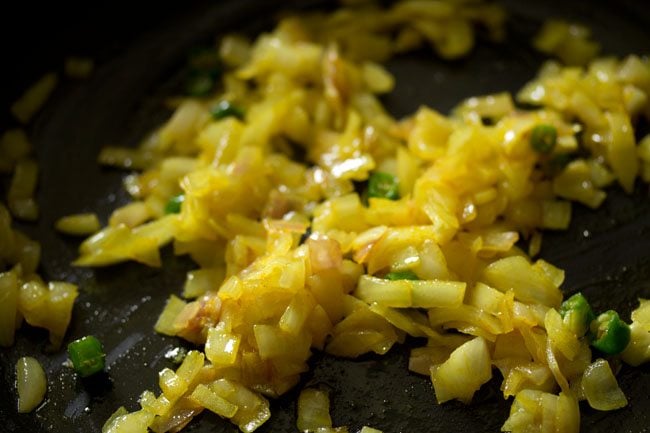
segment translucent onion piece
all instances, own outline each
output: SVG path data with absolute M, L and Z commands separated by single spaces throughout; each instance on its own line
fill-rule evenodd
M 630 326 L 631 334 L 631 338 L 630 342 L 626 348 L 621 354 L 622 359 L 628 364 L 634 366 L 638 366 L 646 362 L 650 361 L 650 331 L 644 329 L 642 325 L 639 325 L 639 322 L 633 322 Z
M 154 419 L 154 415 L 144 410 L 131 413 L 126 413 L 119 415 L 117 414 L 123 412 L 120 410 L 125 408 L 120 408 L 114 415 L 104 426 L 101 433 L 148 433 L 148 427 Z
M 46 392 L 47 384 L 45 373 L 39 362 L 35 359 L 31 357 L 24 357 L 19 359 L 16 365 L 16 369 L 18 398 L 18 413 L 25 413 L 30 412 L 34 409 L 42 402 Z
M 452 352 L 448 360 L 441 364 L 431 368 L 431 376 L 437 400 L 441 403 L 453 399 L 457 399 L 465 403 L 469 403 L 473 395 L 481 385 L 487 382 L 492 377 L 490 354 L 486 341 L 482 337 L 478 337 L 465 343 Z
M 619 387 L 615 377 L 610 367 L 608 362 L 602 359 L 598 359 L 586 368 L 582 381 L 582 388 L 585 396 L 591 407 L 598 410 L 606 411 L 618 409 L 627 405 L 627 400 L 623 392 Z
M 297 426 L 300 431 L 312 431 L 324 427 L 332 427 L 332 422 L 329 411 L 330 409 L 330 403 L 328 394 L 324 391 L 316 389 L 309 388 L 302 391 L 298 399 L 297 422 Z
M 77 236 L 86 236 L 94 233 L 100 230 L 101 226 L 97 215 L 93 213 L 84 213 L 82 214 L 78 214 L 66 216 L 59 219 L 55 224 L 55 228 L 59 231 L 65 234 Z

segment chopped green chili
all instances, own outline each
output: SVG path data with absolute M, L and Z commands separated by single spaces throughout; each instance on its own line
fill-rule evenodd
M 222 68 L 217 50 L 204 48 L 195 50 L 190 56 L 188 63 L 190 68 L 185 85 L 185 90 L 187 95 L 195 97 L 204 97 L 210 94 L 222 73 Z
M 630 328 L 628 324 L 621 320 L 617 312 L 612 309 L 607 312 L 600 314 L 596 320 L 592 321 L 591 326 L 591 331 L 593 334 L 592 346 L 602 352 L 610 355 L 614 355 L 622 352 L 627 346 L 630 340 Z
M 399 271 L 389 272 L 389 273 L 385 275 L 385 279 L 392 280 L 390 281 L 401 280 L 419 280 L 419 277 L 413 271 L 409 270 L 405 270 L 403 271 Z
M 223 119 L 227 117 L 235 117 L 241 120 L 244 118 L 244 113 L 243 109 L 229 102 L 224 100 L 217 105 L 211 109 L 211 114 L 213 119 L 218 120 Z
M 530 143 L 532 148 L 537 152 L 543 154 L 550 154 L 554 150 L 557 140 L 557 132 L 556 128 L 550 125 L 541 124 L 534 127 L 531 133 Z
M 578 337 L 582 337 L 587 332 L 592 321 L 596 319 L 596 317 L 592 310 L 590 305 L 585 297 L 580 293 L 576 293 L 561 304 L 559 311 L 566 326 L 574 332 Z
M 166 205 L 164 210 L 166 214 L 176 214 L 180 213 L 182 205 L 185 199 L 184 194 L 180 194 L 170 198 Z
M 203 97 L 209 95 L 214 88 L 215 80 L 209 73 L 200 71 L 194 71 L 189 75 L 185 85 L 185 91 L 188 96 L 199 97 Z
M 105 354 L 103 350 L 101 342 L 93 336 L 86 336 L 73 342 L 68 345 L 68 354 L 75 370 L 81 377 L 87 377 L 103 370 L 105 365 Z
M 379 172 L 374 172 L 369 176 L 368 183 L 368 198 L 384 198 L 392 200 L 397 200 L 400 198 L 399 191 L 399 183 L 397 178 L 389 173 Z

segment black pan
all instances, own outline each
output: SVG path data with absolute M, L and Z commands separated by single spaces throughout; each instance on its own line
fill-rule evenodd
M 108 373 L 82 381 L 63 365 L 66 353 L 45 354 L 46 333 L 26 326 L 19 330 L 15 347 L 0 351 L 0 432 L 99 432 L 105 419 L 121 404 L 134 411 L 140 391 L 157 388 L 157 371 L 173 364 L 163 356 L 169 350 L 187 343 L 155 334 L 152 327 L 169 293 L 179 293 L 186 271 L 194 266 L 187 259 L 174 257 L 166 248 L 162 270 L 129 264 L 96 270 L 72 268 L 68 263 L 75 258 L 77 242 L 52 232 L 52 224 L 59 216 L 80 211 L 97 211 L 105 221 L 111 209 L 128 201 L 120 182 L 125 173 L 99 168 L 95 161 L 100 147 L 111 144 L 135 145 L 144 134 L 170 115 L 161 102 L 179 88 L 180 72 L 190 48 L 211 42 L 216 34 L 236 30 L 255 33 L 271 26 L 273 14 L 285 7 L 311 7 L 314 2 L 255 0 L 208 2 L 147 3 L 120 0 L 105 4 L 75 4 L 24 2 L 0 5 L 3 82 L 0 92 L 1 106 L 7 107 L 26 86 L 48 70 L 60 69 L 66 55 L 89 55 L 97 60 L 97 69 L 90 79 L 79 82 L 63 80 L 53 97 L 28 130 L 42 168 L 39 193 L 42 215 L 37 224 L 21 224 L 21 228 L 44 244 L 41 273 L 46 280 L 68 280 L 82 287 L 66 342 L 91 333 L 103 340 L 108 353 Z M 534 74 L 543 59 L 529 48 L 529 40 L 543 19 L 553 16 L 578 20 L 592 27 L 606 54 L 650 53 L 650 15 L 643 0 L 621 2 L 596 0 L 519 2 L 507 1 L 512 12 L 507 43 L 498 46 L 482 40 L 469 58 L 453 63 L 442 62 L 427 51 L 395 59 L 389 66 L 397 77 L 397 89 L 384 100 L 395 115 L 403 116 L 425 103 L 445 112 L 464 97 L 504 90 L 515 91 Z M 331 388 L 333 421 L 355 432 L 364 424 L 390 432 L 497 432 L 507 416 L 510 404 L 499 393 L 499 374 L 476 394 L 470 407 L 454 402 L 437 406 L 429 379 L 409 373 L 406 368 L 411 340 L 382 357 L 369 355 L 355 361 L 335 359 L 317 352 L 300 386 L 317 383 Z M 602 208 L 594 212 L 575 204 L 573 224 L 567 232 L 545 234 L 542 257 L 567 270 L 564 292 L 583 291 L 598 310 L 615 307 L 628 318 L 638 296 L 650 298 L 650 205 L 648 185 L 638 184 L 633 195 L 627 196 L 614 186 Z M 644 432 L 650 430 L 650 369 L 623 367 L 617 377 L 630 402 L 626 408 L 611 413 L 597 412 L 582 404 L 582 432 Z M 46 404 L 33 414 L 17 415 L 13 365 L 23 355 L 36 356 L 45 367 L 49 380 Z M 273 417 L 259 432 L 295 432 L 295 390 L 271 404 Z M 188 432 L 235 432 L 237 428 L 211 414 L 202 414 L 187 428 Z M 0 127 L 14 126 L 6 111 L 1 111 Z M 8 179 L 1 179 L 3 197 Z

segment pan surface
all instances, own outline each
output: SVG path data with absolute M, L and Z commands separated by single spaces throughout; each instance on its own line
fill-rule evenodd
M 96 59 L 96 72 L 86 81 L 63 80 L 50 101 L 28 129 L 42 169 L 38 197 L 42 212 L 39 223 L 18 226 L 43 244 L 41 275 L 47 280 L 67 280 L 81 287 L 66 342 L 92 333 L 103 341 L 107 354 L 107 373 L 82 381 L 63 365 L 66 353 L 45 354 L 46 332 L 23 326 L 14 347 L 0 351 L 0 432 L 100 432 L 103 423 L 121 404 L 134 411 L 140 391 L 157 388 L 157 371 L 174 365 L 164 355 L 185 342 L 155 334 L 152 327 L 169 294 L 180 292 L 186 271 L 194 267 L 188 259 L 175 257 L 165 248 L 161 270 L 130 263 L 98 270 L 72 268 L 69 264 L 76 256 L 77 242 L 52 232 L 53 222 L 62 215 L 95 210 L 105 222 L 112 209 L 128 201 L 120 182 L 126 173 L 100 168 L 95 161 L 100 148 L 109 144 L 134 146 L 147 132 L 170 115 L 161 102 L 179 89 L 180 71 L 190 48 L 212 42 L 217 34 L 234 30 L 255 33 L 271 27 L 274 14 L 288 7 L 307 8 L 316 2 L 242 1 L 156 3 L 116 1 L 106 5 L 80 6 L 27 2 L 0 9 L 5 22 L 0 32 L 5 80 L 0 89 L 0 103 L 7 108 L 26 86 L 49 70 L 60 70 L 65 55 L 86 55 Z M 384 100 L 392 114 L 403 117 L 424 103 L 445 112 L 465 97 L 505 90 L 515 91 L 534 75 L 544 58 L 532 51 L 529 41 L 543 19 L 560 16 L 590 25 L 605 54 L 650 53 L 650 15 L 642 1 L 518 1 L 505 2 L 511 13 L 508 39 L 503 45 L 481 41 L 469 58 L 453 63 L 442 62 L 429 51 L 398 57 L 388 67 L 397 77 L 397 89 Z M 510 404 L 501 397 L 499 374 L 476 394 L 470 407 L 456 402 L 437 406 L 429 379 L 407 372 L 409 346 L 418 342 L 410 341 L 393 349 L 385 356 L 365 356 L 357 360 L 340 360 L 316 352 L 300 386 L 317 383 L 331 389 L 334 425 L 348 425 L 352 433 L 366 424 L 390 432 L 497 432 L 507 416 Z M 595 212 L 574 204 L 573 223 L 567 232 L 545 234 L 541 257 L 566 270 L 565 293 L 584 292 L 597 311 L 615 307 L 628 319 L 638 297 L 650 298 L 650 189 L 640 183 L 630 197 L 613 187 L 603 207 Z M 630 403 L 626 408 L 610 413 L 593 411 L 582 403 L 582 432 L 645 432 L 650 430 L 650 367 L 634 368 L 623 366 L 617 378 Z M 33 414 L 17 415 L 15 406 L 14 367 L 17 358 L 28 355 L 41 360 L 49 379 L 46 403 Z M 273 416 L 259 432 L 295 432 L 295 402 L 298 389 L 271 403 Z M 236 427 L 210 414 L 201 414 L 184 432 L 237 432 Z M 0 116 L 1 129 L 14 126 L 5 109 Z M 7 179 L 1 179 L 0 193 L 6 194 Z

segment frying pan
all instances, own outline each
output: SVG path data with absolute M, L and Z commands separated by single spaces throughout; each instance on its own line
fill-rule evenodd
M 73 268 L 68 264 L 75 258 L 78 241 L 53 233 L 52 226 L 57 217 L 74 212 L 96 211 L 105 222 L 112 209 L 128 201 L 120 182 L 125 173 L 101 168 L 95 162 L 100 147 L 112 144 L 132 146 L 170 114 L 161 102 L 178 91 L 187 51 L 198 45 L 211 43 L 219 33 L 236 30 L 254 34 L 272 26 L 272 17 L 283 8 L 310 8 L 320 2 L 254 0 L 207 2 L 136 2 L 118 1 L 80 5 L 67 2 L 8 2 L 0 7 L 3 81 L 0 92 L 2 107 L 8 107 L 24 88 L 46 71 L 60 69 L 63 57 L 70 55 L 92 56 L 98 65 L 93 75 L 85 81 L 64 80 L 28 130 L 42 168 L 38 198 L 43 213 L 37 223 L 18 226 L 43 244 L 41 275 L 47 280 L 67 280 L 82 287 L 65 342 L 93 333 L 103 341 L 107 352 L 108 372 L 82 381 L 64 366 L 66 352 L 46 353 L 46 332 L 23 326 L 14 347 L 0 351 L 0 432 L 100 432 L 102 424 L 120 404 L 134 411 L 140 391 L 157 388 L 157 371 L 172 364 L 164 355 L 174 347 L 192 347 L 177 339 L 154 334 L 152 327 L 169 294 L 180 292 L 185 272 L 195 266 L 187 259 L 173 256 L 169 248 L 163 251 L 164 266 L 158 270 L 131 263 L 98 270 Z M 481 40 L 469 58 L 451 63 L 440 61 L 429 50 L 399 57 L 388 65 L 397 78 L 397 88 L 384 100 L 392 114 L 403 117 L 424 103 L 445 112 L 464 97 L 504 90 L 515 91 L 533 76 L 544 58 L 532 51 L 529 41 L 543 19 L 555 16 L 581 21 L 592 28 L 605 53 L 619 55 L 650 52 L 650 15 L 643 1 L 606 1 L 602 0 L 511 2 L 504 2 L 511 12 L 508 40 L 500 45 Z M 388 432 L 497 432 L 507 417 L 510 404 L 499 393 L 499 374 L 476 394 L 470 407 L 456 402 L 437 406 L 429 379 L 407 372 L 408 349 L 422 342 L 410 340 L 381 357 L 368 355 L 356 360 L 341 360 L 316 352 L 299 387 L 318 384 L 331 390 L 334 424 L 349 426 L 352 433 L 367 424 Z M 638 183 L 633 195 L 624 195 L 617 186 L 608 190 L 608 201 L 596 212 L 574 204 L 574 218 L 569 231 L 545 234 L 542 257 L 566 270 L 565 294 L 583 291 L 597 310 L 616 308 L 628 319 L 638 297 L 650 297 L 650 203 L 648 186 Z M 582 432 L 645 432 L 650 430 L 650 369 L 622 367 L 617 379 L 629 400 L 628 407 L 611 413 L 597 412 L 582 404 Z M 45 368 L 49 380 L 46 403 L 33 414 L 17 415 L 13 368 L 19 356 L 35 356 Z M 259 432 L 293 432 L 298 388 L 272 403 L 272 417 Z M 189 424 L 187 432 L 237 432 L 236 427 L 207 412 Z M 0 118 L 2 128 L 16 126 L 4 109 Z M 7 179 L 2 179 L 0 192 L 6 193 Z

